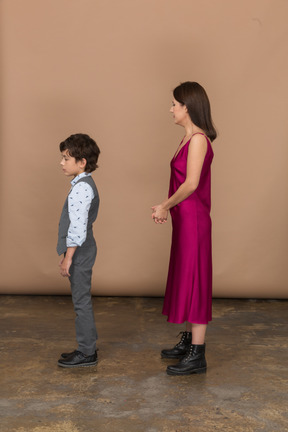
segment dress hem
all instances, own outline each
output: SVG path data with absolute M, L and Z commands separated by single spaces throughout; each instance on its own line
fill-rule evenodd
M 170 317 L 167 317 L 167 322 L 175 324 L 182 324 L 188 322 L 192 324 L 208 325 L 212 320 L 212 317 L 206 321 L 204 322 L 200 322 L 197 320 L 193 320 L 193 322 L 190 321 L 185 319 L 183 320 L 177 321 L 173 321 L 168 318 Z M 163 313 L 162 314 L 162 315 L 167 316 L 167 314 Z

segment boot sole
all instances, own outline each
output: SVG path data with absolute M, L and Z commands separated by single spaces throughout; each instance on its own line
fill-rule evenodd
M 178 356 L 174 356 L 162 355 L 161 353 L 161 358 L 164 359 L 181 359 L 187 354 L 176 355 Z
M 194 374 L 199 374 L 206 373 L 207 369 L 208 368 L 199 368 L 201 369 L 196 369 L 189 371 L 182 371 L 184 372 L 176 371 L 172 371 L 168 369 L 166 371 L 168 375 L 175 375 L 180 376 Z

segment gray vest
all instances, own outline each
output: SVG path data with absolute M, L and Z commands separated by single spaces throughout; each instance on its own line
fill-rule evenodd
M 91 176 L 87 176 L 80 179 L 76 184 L 80 182 L 85 182 L 89 184 L 92 188 L 94 193 L 94 197 L 91 204 L 88 214 L 87 232 L 87 236 L 84 242 L 81 247 L 90 245 L 95 244 L 92 227 L 93 223 L 96 219 L 98 213 L 99 203 L 99 196 L 97 188 Z M 70 223 L 69 215 L 68 210 L 68 195 L 64 204 L 60 219 L 59 226 L 58 235 L 57 252 L 59 256 L 66 252 L 67 249 L 66 240 Z

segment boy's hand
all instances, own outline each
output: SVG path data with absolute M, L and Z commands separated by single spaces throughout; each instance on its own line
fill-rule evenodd
M 65 257 L 61 259 L 61 260 L 59 263 L 60 270 L 60 274 L 64 277 L 70 277 L 70 275 L 69 270 L 72 263 L 72 259 L 77 247 L 68 247 L 66 253 Z
M 64 277 L 70 277 L 70 275 L 69 270 L 72 263 L 72 259 L 68 257 L 67 258 L 67 254 L 66 257 L 61 259 L 60 263 L 59 264 L 60 270 L 60 274 Z

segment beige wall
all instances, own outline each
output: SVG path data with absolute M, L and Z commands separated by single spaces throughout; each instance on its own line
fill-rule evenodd
M 214 119 L 220 134 L 214 146 L 215 156 L 213 167 L 214 295 L 229 297 L 287 297 L 287 82 L 288 2 L 284 0 L 180 0 L 113 0 L 1 0 L 1 169 L 0 258 L 1 268 L 0 293 L 69 293 L 68 283 L 58 275 L 58 258 L 55 251 L 58 219 L 69 184 L 59 168 L 58 143 L 72 133 L 86 132 L 96 139 L 101 149 L 100 167 L 94 176 L 101 194 L 101 207 L 95 230 L 99 251 L 93 279 L 93 293 L 101 295 L 163 295 L 168 264 L 171 226 L 155 226 L 150 219 L 150 207 L 160 202 L 167 194 L 169 175 L 169 162 L 183 134 L 183 130 L 174 125 L 169 113 L 172 89 L 182 81 L 195 80 L 204 85 L 210 97 Z

